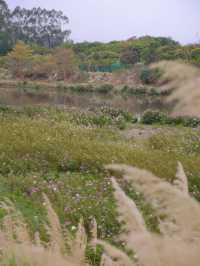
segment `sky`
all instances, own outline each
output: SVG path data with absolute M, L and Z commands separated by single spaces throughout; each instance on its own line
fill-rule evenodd
M 8 5 L 12 10 L 15 6 L 19 5 L 26 8 L 37 7 L 42 7 L 48 9 L 53 9 L 62 10 L 70 19 L 69 28 L 72 32 L 71 39 L 76 42 L 89 41 L 97 41 L 108 42 L 114 40 L 125 40 L 133 36 L 137 36 L 138 37 L 146 35 L 171 37 L 176 40 L 184 44 L 200 42 L 200 0 L 45 0 L 7 0 Z

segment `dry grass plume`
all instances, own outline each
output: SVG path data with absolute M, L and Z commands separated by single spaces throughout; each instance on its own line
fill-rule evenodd
M 158 63 L 154 64 L 153 67 L 159 67 L 163 72 L 162 81 L 165 81 L 165 85 L 163 85 L 162 90 L 172 90 L 172 94 L 168 97 L 168 101 L 176 101 L 175 108 L 173 112 L 174 115 L 180 115 L 193 116 L 200 117 L 200 104 L 199 106 L 200 98 L 200 70 L 196 67 L 185 63 L 174 61 L 165 61 Z
M 181 163 L 178 163 L 176 178 L 173 183 L 169 183 L 157 177 L 148 171 L 124 165 L 109 165 L 107 168 L 113 176 L 111 178 L 114 190 L 114 195 L 118 206 L 119 218 L 125 222 L 126 230 L 120 238 L 125 242 L 126 246 L 135 253 L 135 262 L 125 253 L 112 245 L 97 238 L 97 222 L 93 219 L 91 232 L 92 238 L 90 245 L 95 249 L 97 245 L 102 245 L 104 252 L 101 259 L 101 266 L 191 266 L 199 266 L 200 256 L 200 205 L 194 198 L 190 196 L 188 189 L 188 180 Z M 78 229 L 74 238 L 68 238 L 67 242 L 58 218 L 47 196 L 43 195 L 49 221 L 49 225 L 47 227 L 49 235 L 49 243 L 43 244 L 38 233 L 35 234 L 35 240 L 31 239 L 27 226 L 20 212 L 17 211 L 14 206 L 9 200 L 5 200 L 0 206 L 6 210 L 7 214 L 3 221 L 2 229 L 0 232 L 0 265 L 5 266 L 20 266 L 24 265 L 29 266 L 88 266 L 85 253 L 88 241 L 84 226 L 82 220 L 79 224 Z M 115 176 L 119 176 L 130 183 L 132 183 L 138 192 L 142 193 L 147 201 L 151 203 L 160 222 L 159 223 L 161 234 L 155 234 L 148 231 L 143 217 L 134 201 L 127 196 L 120 186 Z M 70 248 L 66 249 L 66 244 Z
M 135 203 L 130 210 L 130 200 L 121 189 L 114 177 L 112 179 L 119 211 L 127 225 L 127 234 L 123 236 L 129 248 L 132 248 L 138 256 L 138 260 L 141 265 L 148 266 L 199 266 L 200 256 L 200 204 L 188 194 L 187 179 L 182 166 L 179 162 L 177 173 L 177 179 L 174 184 L 171 184 L 162 180 L 146 170 L 142 170 L 124 165 L 111 165 L 107 167 L 111 172 L 112 175 L 119 174 L 126 180 L 133 183 L 135 188 L 144 195 L 146 199 L 152 204 L 160 220 L 160 225 L 161 235 L 156 235 L 148 232 L 144 225 L 144 221 L 141 217 L 138 210 L 135 209 Z M 141 225 L 137 225 L 139 221 Z
M 35 235 L 35 240 L 31 240 L 27 226 L 21 214 L 17 211 L 12 203 L 8 200 L 4 201 L 0 206 L 8 212 L 3 221 L 3 228 L 0 232 L 0 246 L 1 252 L 0 261 L 0 265 L 4 266 L 8 266 L 12 265 L 16 266 L 20 266 L 24 265 L 29 266 L 78 266 L 87 265 L 85 256 L 85 252 L 87 241 L 82 222 L 79 225 L 75 239 L 69 243 L 68 243 L 71 248 L 70 252 L 67 252 L 66 248 L 65 238 L 57 215 L 53 209 L 47 196 L 43 194 L 44 201 L 48 216 L 49 224 L 47 227 L 50 240 L 48 244 L 43 245 L 37 232 Z

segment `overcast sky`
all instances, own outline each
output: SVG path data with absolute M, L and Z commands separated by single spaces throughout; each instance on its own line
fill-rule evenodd
M 69 27 L 72 31 L 71 39 L 75 41 L 101 41 L 122 40 L 127 39 L 133 36 L 151 35 L 156 36 L 168 36 L 183 43 L 190 43 L 200 41 L 200 0 L 7 0 L 8 5 L 13 8 L 17 5 L 28 8 L 40 6 L 44 8 L 61 10 L 69 17 L 70 21 Z

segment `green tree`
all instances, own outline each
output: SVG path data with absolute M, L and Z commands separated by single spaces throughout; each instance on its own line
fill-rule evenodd
M 4 0 L 0 0 L 0 31 L 6 31 L 8 26 L 9 19 L 10 13 L 9 9 L 5 1 Z
M 140 62 L 140 52 L 138 48 L 134 47 L 129 47 L 125 49 L 122 53 L 120 59 L 121 63 L 125 64 L 129 64 L 133 65 L 139 62 Z
M 56 64 L 55 59 L 53 55 L 49 54 L 50 55 L 34 55 L 32 59 L 32 65 L 31 76 L 35 79 L 47 79 L 53 76 L 56 71 Z
M 0 0 L 0 55 L 4 55 L 11 49 L 12 45 L 11 27 L 10 24 L 10 11 L 5 1 L 4 0 Z
M 67 41 L 70 33 L 71 32 L 65 28 L 69 21 L 68 17 L 64 15 L 62 11 L 50 10 L 39 8 L 27 9 L 16 7 L 11 16 L 11 20 L 13 29 L 13 36 L 15 41 L 20 40 L 26 43 L 33 43 L 49 48 L 53 48 L 62 44 Z
M 192 62 L 198 66 L 200 66 L 200 46 L 197 47 L 196 46 L 193 50 L 192 48 L 191 55 Z

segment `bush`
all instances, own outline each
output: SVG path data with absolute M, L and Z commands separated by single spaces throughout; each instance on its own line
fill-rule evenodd
M 73 117 L 72 121 L 79 125 L 90 126 L 104 127 L 105 126 L 115 126 L 121 130 L 125 129 L 128 122 L 129 123 L 135 123 L 137 122 L 137 118 L 133 117 L 134 116 L 130 113 L 126 111 L 120 110 L 122 109 L 117 109 L 106 106 L 102 106 L 101 108 L 90 109 L 91 113 L 88 114 L 86 113 L 77 114 L 73 115 Z
M 200 119 L 198 118 L 186 117 L 182 117 L 178 116 L 180 117 L 171 118 L 171 124 L 176 125 L 182 125 L 186 127 L 192 127 L 194 128 L 200 126 Z
M 186 127 L 190 127 L 194 128 L 200 126 L 200 118 L 184 117 L 179 116 L 177 117 L 170 117 L 163 113 L 158 111 L 147 110 L 143 115 L 141 121 L 144 124 L 152 125 L 153 124 L 172 125 L 176 126 L 180 125 Z
M 104 94 L 106 94 L 112 91 L 113 89 L 113 85 L 111 84 L 105 84 L 101 85 L 96 88 L 96 92 Z
M 143 83 L 146 84 L 155 84 L 161 76 L 162 74 L 161 70 L 158 68 L 151 69 L 147 67 L 146 67 L 144 68 L 143 68 L 140 74 L 140 78 Z
M 149 88 L 145 86 L 141 86 L 133 88 L 134 87 L 130 87 L 126 85 L 122 88 L 121 93 L 127 95 L 144 96 L 159 96 L 163 95 L 163 93 L 156 90 L 156 88 Z
M 84 93 L 93 92 L 94 90 L 95 89 L 91 86 L 93 85 L 83 85 L 79 84 L 75 85 L 67 86 L 63 83 L 59 83 L 57 86 L 57 89 L 60 91 L 65 92 L 80 93 Z
M 122 88 L 122 91 L 121 89 L 122 94 L 134 95 L 138 96 L 136 95 L 146 95 L 148 92 L 146 87 L 135 87 L 137 88 L 130 87 L 126 85 Z
M 32 83 L 29 83 L 25 81 L 23 82 L 19 82 L 17 85 L 17 89 L 20 93 L 21 92 L 29 94 L 36 94 L 42 90 L 40 89 L 42 89 L 40 85 Z
M 148 110 L 146 111 L 145 111 L 142 117 L 141 122 L 144 124 L 149 124 L 149 125 L 157 123 L 162 124 L 166 124 L 168 121 L 168 119 L 166 115 L 158 111 L 154 111 Z

